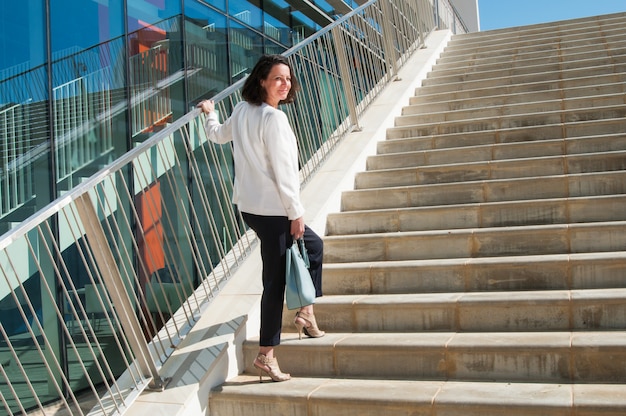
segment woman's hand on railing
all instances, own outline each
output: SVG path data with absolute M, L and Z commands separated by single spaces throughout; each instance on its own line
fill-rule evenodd
M 204 100 L 197 104 L 197 108 L 200 108 L 201 110 L 204 114 L 208 114 L 214 111 L 215 107 L 214 102 L 213 100 Z

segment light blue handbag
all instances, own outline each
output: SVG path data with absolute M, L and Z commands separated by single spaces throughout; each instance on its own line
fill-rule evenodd
M 310 265 L 303 238 L 293 242 L 292 246 L 288 248 L 286 255 L 286 300 L 288 309 L 297 309 L 303 306 L 312 305 L 315 301 L 315 289 L 308 268 Z

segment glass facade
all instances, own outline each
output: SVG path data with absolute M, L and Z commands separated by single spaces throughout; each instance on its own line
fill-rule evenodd
M 2 164 L 0 183 L 0 232 L 6 231 L 130 149 L 187 112 L 201 99 L 211 96 L 247 74 L 262 53 L 281 53 L 330 22 L 329 17 L 294 7 L 284 0 L 221 0 L 208 2 L 200 0 L 109 0 L 104 2 L 93 0 L 29 0 L 21 2 L 3 2 L 0 6 L 0 137 Z M 317 9 L 331 16 L 336 14 L 328 3 L 316 0 Z
M 315 9 L 294 7 L 298 2 L 279 0 L 25 0 L 0 3 L 0 236 L 189 111 L 202 99 L 210 97 L 248 74 L 260 55 L 267 53 L 281 53 L 329 23 L 337 14 L 326 1 L 314 1 Z M 53 319 L 46 320 L 50 299 L 44 292 L 55 289 L 54 278 L 47 276 L 46 270 L 29 270 L 29 264 L 22 264 L 24 272 L 16 281 L 0 281 L 1 361 L 10 363 L 5 345 L 18 346 L 25 355 L 43 349 L 61 363 L 54 374 L 44 374 L 41 354 L 33 354 L 32 367 L 41 368 L 41 387 L 24 380 L 24 392 L 18 392 L 24 405 L 34 393 L 42 403 L 58 400 L 69 392 L 46 388 L 50 379 L 65 377 L 75 392 L 88 387 L 83 369 L 76 366 L 75 355 L 90 348 L 88 339 L 70 344 Z M 191 194 L 186 202 L 172 194 L 173 185 L 151 179 L 151 183 L 129 191 L 127 198 L 119 198 L 115 207 L 102 207 L 110 215 L 134 218 L 124 235 L 142 233 L 146 245 L 137 248 L 137 258 L 116 260 L 145 264 L 140 285 L 149 282 L 151 275 L 169 267 L 169 263 L 185 258 L 184 253 L 173 254 L 156 250 L 150 244 L 151 239 L 165 240 L 176 225 L 161 226 L 166 219 L 154 215 L 159 211 L 150 208 L 138 213 L 130 212 L 128 198 L 142 199 L 136 204 L 192 204 L 200 196 Z M 78 253 L 83 237 L 75 234 L 70 220 L 57 218 L 49 223 L 50 234 L 31 237 L 16 258 L 25 258 L 41 250 L 59 254 L 58 263 L 67 268 L 67 275 L 85 277 L 67 283 L 75 291 L 66 311 L 82 309 L 96 316 L 105 306 L 89 302 L 90 293 L 98 289 Z M 25 333 L 34 316 L 40 320 L 47 339 L 56 342 L 45 346 Z M 91 373 L 91 380 L 96 381 L 118 376 L 125 358 L 106 356 L 111 368 L 109 374 Z M 23 374 L 7 365 L 2 375 L 18 386 Z M 19 316 L 16 304 L 28 300 L 31 316 Z M 215 166 L 207 165 L 199 167 L 210 182 Z M 0 393 L 7 399 L 12 395 L 0 376 Z M 20 411 L 9 398 L 5 404 L 14 414 Z M 223 246 L 213 248 L 216 252 L 230 249 L 224 240 Z M 106 334 L 98 334 L 100 345 L 106 345 Z M 213 224 L 218 230 L 233 221 L 225 219 L 223 224 Z M 92 360 L 99 360 L 106 350 L 93 354 Z M 225 198 L 208 192 L 208 199 Z M 59 304 L 69 301 L 58 293 Z

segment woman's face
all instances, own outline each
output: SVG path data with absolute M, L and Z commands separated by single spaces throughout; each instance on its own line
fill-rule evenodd
M 276 64 L 271 69 L 266 79 L 261 80 L 261 85 L 265 90 L 266 94 L 266 98 L 265 102 L 273 107 L 277 107 L 279 102 L 286 98 L 291 88 L 291 75 L 289 67 L 284 64 Z

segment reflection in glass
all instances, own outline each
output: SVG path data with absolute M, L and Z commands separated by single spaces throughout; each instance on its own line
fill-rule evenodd
M 261 35 L 234 22 L 230 23 L 229 35 L 231 58 L 231 82 L 233 83 L 248 75 L 260 57 L 263 53 L 263 39 Z
M 132 142 L 141 142 L 187 112 L 184 103 L 184 80 L 181 25 L 181 1 L 159 0 L 129 0 L 127 18 L 129 31 L 128 42 L 129 65 L 130 69 L 131 131 Z
M 48 101 L 48 72 L 45 66 L 46 54 L 46 22 L 43 2 L 14 2 L 3 2 L 0 17 L 0 41 L 3 45 L 0 49 L 0 233 L 4 233 L 49 203 L 52 198 L 49 185 L 51 180 L 49 158 L 50 139 Z
M 183 114 L 185 109 L 181 106 L 175 109 L 173 103 L 183 103 L 175 97 L 183 97 L 184 73 L 182 66 L 180 24 L 180 18 L 176 17 L 160 22 L 156 25 L 148 25 L 134 32 L 129 35 L 129 55 L 131 98 L 131 134 L 134 141 L 143 141 L 152 134 L 160 130 L 174 119 Z M 174 114 L 177 109 L 178 115 Z
M 181 0 L 127 0 L 128 32 L 134 32 L 151 25 L 158 25 L 161 21 L 170 19 L 181 14 Z
M 50 4 L 51 43 L 53 50 L 52 75 L 52 103 L 55 149 L 55 177 L 59 194 L 69 190 L 128 150 L 125 138 L 125 51 L 122 36 L 124 32 L 123 0 L 112 0 L 103 5 L 100 1 L 89 0 L 82 2 L 80 7 L 76 7 L 76 0 L 58 0 Z
M 124 47 L 122 37 L 118 39 L 69 56 L 53 63 L 53 119 L 55 138 L 56 176 L 60 193 L 70 189 L 127 151 L 125 136 L 126 100 L 124 89 Z
M 266 15 L 264 25 L 264 34 L 271 40 L 284 45 L 288 47 L 291 46 L 291 30 L 289 26 L 280 20 L 269 15 Z
M 250 26 L 257 30 L 261 31 L 263 18 L 260 6 L 260 0 L 229 0 L 228 4 L 229 6 L 229 15 L 234 18 L 248 26 Z
M 321 29 L 321 26 L 313 21 L 313 20 L 301 12 L 299 11 L 295 11 L 292 13 L 293 23 L 293 32 L 292 37 L 294 45 L 302 41 L 309 36 L 313 35 L 317 30 Z
M 209 98 L 226 88 L 229 84 L 228 67 L 228 52 L 226 18 L 222 15 L 201 4 L 193 2 L 186 2 L 186 18 L 185 23 L 187 80 L 189 109 L 193 108 L 202 98 Z

